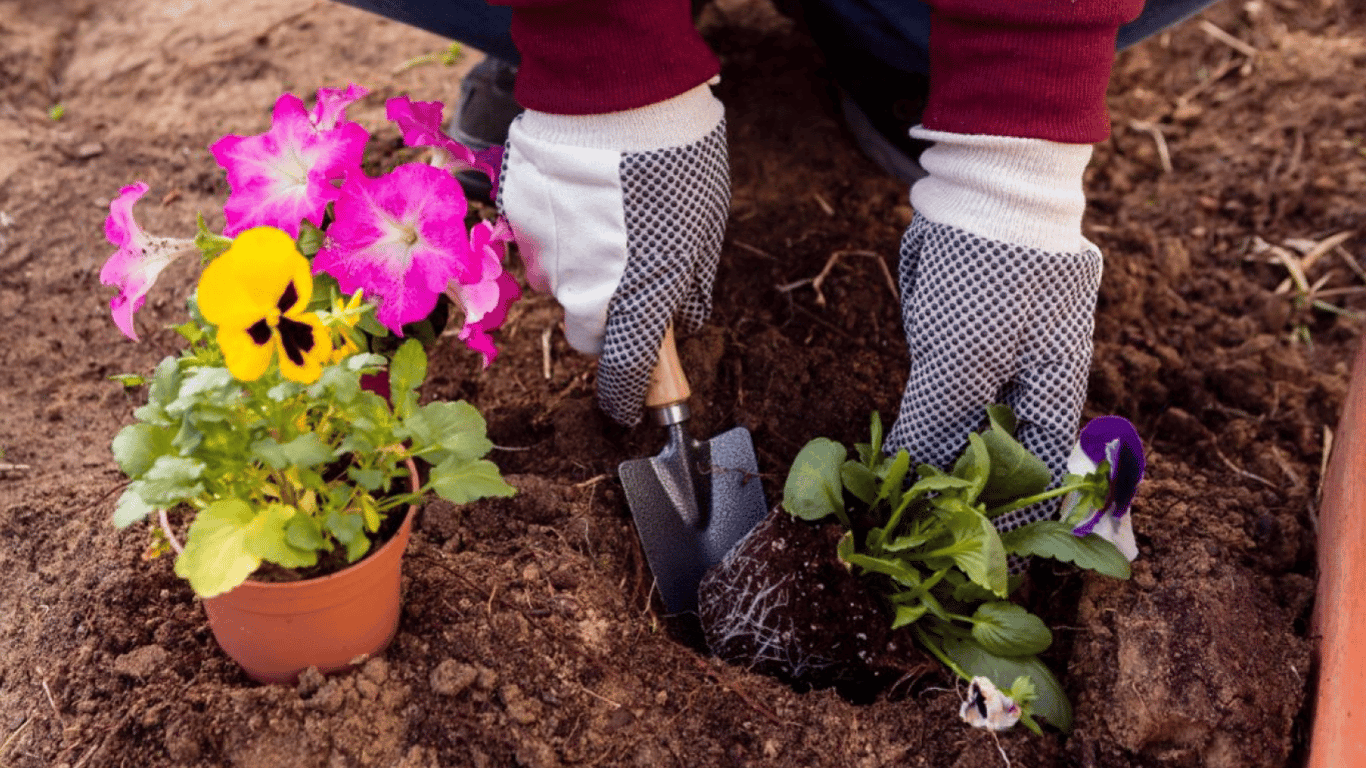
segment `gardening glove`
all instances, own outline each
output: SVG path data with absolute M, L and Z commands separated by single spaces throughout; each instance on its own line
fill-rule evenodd
M 730 200 L 729 169 L 723 107 L 705 83 L 678 96 L 649 106 L 610 114 L 575 116 L 526 111 L 510 127 L 497 203 L 510 222 L 533 288 L 552 293 L 563 307 L 566 339 L 575 350 L 600 356 L 597 381 L 598 403 L 611 418 L 627 427 L 637 424 L 664 333 L 671 323 L 681 332 L 696 332 L 711 314 L 712 291 Z
M 921 162 L 928 175 L 913 186 L 910 199 L 916 214 L 901 243 L 900 275 L 903 321 L 911 362 L 899 415 L 886 440 L 889 452 L 907 448 L 913 460 L 947 469 L 966 445 L 968 433 L 982 425 L 985 405 L 1002 401 L 1019 417 L 1017 439 L 1046 463 L 1057 481 L 1065 472 L 1068 455 L 1075 441 L 1093 348 L 1094 313 L 1102 266 L 1101 252 L 1080 234 L 1085 202 L 1081 179 L 1093 148 L 1088 144 L 1063 144 L 1037 139 L 944 133 L 916 127 L 911 136 L 936 143 L 922 154 Z M 1050 505 L 1037 505 L 997 518 L 997 529 L 1006 530 L 1051 514 Z

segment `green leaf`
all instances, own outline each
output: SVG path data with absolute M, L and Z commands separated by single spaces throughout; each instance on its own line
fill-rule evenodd
M 197 418 L 202 418 L 210 424 L 214 421 L 213 415 L 208 410 L 201 413 L 186 413 L 182 418 L 179 429 L 171 441 L 171 446 L 177 454 L 184 456 L 193 455 L 204 439 L 204 433 L 196 423 Z
M 166 415 L 165 407 L 176 398 L 180 382 L 180 370 L 177 358 L 168 356 L 158 364 L 150 380 L 147 403 L 134 411 L 134 416 L 140 421 L 162 426 L 170 426 L 176 422 Z
M 956 462 L 951 475 L 968 481 L 965 499 L 968 503 L 975 503 L 985 486 L 991 474 L 990 455 L 981 436 L 971 432 L 968 437 L 969 445 Z
M 1004 547 L 994 525 L 977 510 L 952 497 L 942 497 L 935 500 L 934 510 L 944 522 L 954 539 L 953 543 L 929 555 L 949 557 L 971 580 L 1000 597 L 1007 596 L 1007 566 Z
M 117 374 L 106 377 L 111 380 L 116 381 L 126 388 L 131 389 L 137 388 L 147 383 L 146 377 L 135 374 Z
M 347 358 L 344 362 L 344 367 L 349 370 L 354 371 L 375 371 L 383 369 L 387 359 L 381 355 L 370 353 L 358 353 Z
M 305 550 L 312 550 L 331 549 L 322 532 L 321 525 L 316 518 L 306 514 L 296 514 L 288 522 L 285 527 L 285 542 L 296 549 Z
M 878 573 L 890 577 L 900 585 L 913 588 L 920 587 L 922 583 L 921 574 L 915 567 L 901 560 L 877 557 L 856 552 L 853 531 L 846 531 L 838 543 L 836 553 L 840 560 L 851 566 L 856 566 L 868 572 Z
M 256 515 L 245 502 L 236 499 L 218 501 L 197 514 L 190 528 L 185 548 L 175 561 L 175 574 L 188 580 L 195 593 L 202 597 L 212 597 L 242 584 L 260 564 L 260 559 L 251 553 L 247 544 L 251 524 Z
M 202 490 L 202 485 L 199 481 L 204 469 L 204 465 L 197 460 L 175 456 L 164 455 L 157 458 L 153 464 L 142 476 L 139 487 L 139 494 L 144 501 L 156 506 L 165 508 L 198 495 Z
M 923 602 L 913 605 L 897 605 L 891 628 L 895 630 L 913 623 L 920 619 L 929 611 L 929 607 Z
M 274 385 L 267 390 L 267 395 L 273 402 L 283 402 L 297 395 L 304 390 L 303 385 L 292 381 L 283 381 Z M 328 372 L 325 369 L 324 376 Z
M 347 559 L 348 563 L 353 563 L 357 561 L 367 553 L 371 546 L 371 542 L 366 536 L 356 536 L 346 543 Z
M 416 390 L 426 378 L 427 370 L 427 357 L 421 343 L 414 339 L 407 339 L 393 356 L 389 368 L 391 399 L 395 414 L 404 419 L 415 410 L 417 403 L 417 395 Z
M 972 483 L 967 480 L 950 475 L 942 474 L 936 474 L 921 478 L 913 484 L 908 493 L 918 495 L 922 495 L 927 492 L 939 492 L 962 489 L 971 487 Z
M 441 457 L 432 457 L 438 461 L 445 458 L 453 458 L 463 462 L 482 458 L 492 449 L 493 443 L 486 437 L 486 421 L 474 406 L 464 401 L 430 403 L 416 410 L 403 421 L 404 425 L 413 435 L 416 450 L 421 451 L 430 446 L 440 446 L 446 454 Z
M 1013 554 L 1042 556 L 1073 563 L 1080 567 L 1119 579 L 1130 578 L 1131 570 L 1129 561 L 1112 543 L 1094 534 L 1084 537 L 1073 536 L 1071 527 L 1059 521 L 1044 520 L 1024 525 L 1000 536 L 1006 551 Z
M 840 468 L 840 476 L 844 488 L 866 505 L 871 506 L 875 503 L 878 496 L 879 483 L 875 474 L 864 464 L 850 460 L 843 463 Z
M 345 366 L 327 366 L 317 382 L 309 388 L 310 393 L 319 396 L 328 391 L 337 402 L 343 404 L 349 404 L 359 395 L 362 390 L 359 377 L 354 370 L 349 370 Z
M 116 503 L 113 515 L 113 521 L 116 527 L 121 529 L 146 518 L 158 508 L 143 500 L 139 492 L 142 481 L 135 480 L 126 487 Z
M 202 262 L 206 264 L 225 251 L 232 244 L 232 239 L 223 236 L 210 231 L 202 214 L 197 214 L 197 231 L 194 241 L 195 246 L 202 252 Z
M 885 474 L 878 492 L 877 501 L 886 500 L 892 508 L 898 507 L 901 501 L 902 491 L 910 465 L 910 460 L 908 452 L 904 450 L 900 450 L 885 468 Z
M 362 516 L 358 513 L 333 510 L 326 518 L 323 524 L 326 530 L 330 533 L 339 541 L 350 548 L 355 538 L 364 538 L 362 532 L 364 524 Z
M 133 423 L 121 429 L 112 442 L 111 448 L 115 459 L 124 473 L 135 480 L 149 470 L 158 457 L 174 453 L 171 442 L 175 432 L 165 427 L 144 423 Z
M 985 408 L 989 422 L 993 428 L 1001 429 L 1008 435 L 1013 437 L 1016 433 L 1018 425 L 1018 420 L 1012 409 L 1006 404 L 992 404 Z
M 889 552 L 900 552 L 910 550 L 925 544 L 929 541 L 930 536 L 924 533 L 912 533 L 899 536 L 889 541 L 883 543 L 883 550 Z
M 841 477 L 841 467 L 847 455 L 846 449 L 838 443 L 827 438 L 816 438 L 805 445 L 795 459 L 784 485 L 783 508 L 795 517 L 811 521 L 820 520 L 831 514 L 841 514 L 843 510 L 843 487 Z
M 270 504 L 252 520 L 248 527 L 245 543 L 247 551 L 257 559 L 270 561 L 287 568 L 299 568 L 313 566 L 317 561 L 317 551 L 293 547 L 287 539 L 287 525 L 296 517 L 301 517 L 293 507 L 282 504 Z
M 322 441 L 314 432 L 304 434 L 282 445 L 272 438 L 266 437 L 255 442 L 250 446 L 251 455 L 273 469 L 283 469 L 289 467 L 309 468 L 330 462 L 335 455 L 333 449 Z
M 299 226 L 299 235 L 296 241 L 296 248 L 305 256 L 311 258 L 320 250 L 323 242 L 323 231 L 307 220 L 302 220 Z
M 1054 726 L 1065 732 L 1070 731 L 1072 723 L 1072 708 L 1060 683 L 1047 667 L 1035 656 L 1013 657 L 1002 657 L 991 654 L 971 638 L 958 638 L 944 637 L 942 644 L 942 651 L 970 676 L 986 676 L 1001 690 L 1021 676 L 1028 676 L 1034 684 L 1037 694 L 1033 709 L 1033 715 L 1044 717 Z
M 1051 645 L 1052 633 L 1041 619 L 1015 603 L 1003 601 L 981 603 L 973 615 L 972 637 L 988 652 L 998 656 L 1029 656 L 1041 653 Z
M 442 498 L 457 504 L 463 504 L 486 497 L 512 497 L 517 490 L 506 483 L 502 478 L 496 465 L 484 459 L 466 462 L 451 458 L 431 468 L 430 481 L 432 487 Z
M 1051 472 L 1042 460 L 1030 452 L 1013 437 L 1015 417 L 1006 406 L 992 406 L 987 409 L 992 425 L 981 436 L 990 460 L 990 474 L 980 499 L 990 506 L 1009 500 L 1041 493 L 1048 487 L 1052 478 Z M 1007 423 L 1001 423 L 998 418 L 1007 418 Z
M 173 417 L 199 410 L 203 404 L 217 402 L 223 394 L 236 389 L 236 384 L 227 368 L 210 366 L 196 366 L 181 378 L 179 389 L 174 400 L 165 406 L 166 413 Z
M 874 411 L 871 417 L 870 434 L 871 438 L 868 444 L 855 444 L 861 462 L 871 468 L 876 468 L 883 459 L 882 452 L 884 437 L 883 425 L 879 413 Z
M 316 433 L 308 432 L 283 445 L 282 449 L 288 461 L 290 466 L 303 468 L 314 467 L 330 462 L 334 457 L 333 449 L 321 440 Z
M 368 491 L 374 492 L 380 490 L 383 485 L 386 478 L 385 473 L 378 469 L 362 469 L 351 466 L 347 472 L 349 478 L 359 486 Z

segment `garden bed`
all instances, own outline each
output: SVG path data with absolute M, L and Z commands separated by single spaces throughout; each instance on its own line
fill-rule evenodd
M 256 686 L 215 647 L 198 603 L 166 559 L 144 562 L 145 528 L 116 532 L 107 521 L 121 478 L 107 444 L 141 400 L 106 377 L 145 370 L 177 346 L 160 324 L 179 320 L 195 269 L 178 264 L 140 314 L 144 343 L 128 343 L 109 322 L 96 272 L 109 252 L 101 229 L 110 196 L 136 178 L 153 187 L 138 214 L 149 230 L 169 233 L 222 201 L 226 183 L 204 148 L 221 133 L 263 131 L 276 94 L 356 81 L 374 89 L 354 114 L 378 125 L 387 96 L 454 99 L 457 79 L 476 59 L 395 71 L 407 59 L 444 48 L 442 40 L 329 3 L 204 0 L 197 4 L 0 1 L 0 520 L 0 731 L 0 764 L 22 767 L 589 765 L 981 766 L 1002 764 L 996 740 L 961 724 L 952 679 L 934 672 L 908 679 L 866 704 L 828 690 L 803 693 L 697 653 L 686 629 L 662 614 L 614 471 L 619 461 L 657 453 L 662 434 L 613 428 L 592 406 L 593 366 L 566 346 L 552 301 L 532 295 L 513 309 L 490 370 L 456 343 L 435 350 L 427 398 L 467 398 L 487 414 L 495 459 L 520 495 L 458 509 L 437 503 L 424 510 L 405 565 L 405 607 L 395 644 L 357 672 L 285 688 Z M 1110 97 L 1115 131 L 1091 163 L 1087 233 L 1107 254 L 1087 412 L 1130 417 L 1148 444 L 1150 476 L 1134 508 L 1141 557 L 1127 583 L 1036 566 L 1028 598 L 1059 631 L 1047 657 L 1077 706 L 1074 734 L 1008 732 L 998 742 L 1014 766 L 1284 766 L 1302 762 L 1307 745 L 1317 500 L 1326 433 L 1342 409 L 1360 325 L 1298 299 L 1286 265 L 1339 232 L 1356 232 L 1304 269 L 1323 292 L 1364 285 L 1347 256 L 1366 263 L 1366 97 L 1361 92 L 1366 12 L 1346 0 L 1297 3 L 1223 3 L 1203 18 L 1257 51 L 1253 56 L 1195 21 L 1120 56 Z M 770 501 L 801 445 L 820 434 L 847 444 L 864 439 L 871 411 L 894 416 L 906 365 L 897 304 L 886 276 L 910 214 L 904 190 L 859 155 L 841 129 L 817 52 L 797 28 L 769 14 L 711 11 L 707 35 L 722 57 L 735 193 L 711 326 L 681 344 L 698 436 L 741 424 L 751 429 Z M 1366 299 L 1340 292 L 1322 300 L 1361 311 Z

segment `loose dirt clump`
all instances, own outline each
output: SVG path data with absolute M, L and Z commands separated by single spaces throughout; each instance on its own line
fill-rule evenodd
M 1315 548 L 1313 523 L 1325 436 L 1341 409 L 1360 322 L 1324 307 L 1365 311 L 1366 209 L 1365 9 L 1349 0 L 1232 2 L 1119 56 L 1110 97 L 1114 130 L 1089 167 L 1086 233 L 1106 254 L 1087 413 L 1128 416 L 1149 445 L 1151 478 L 1134 505 L 1140 557 L 1133 580 L 1117 582 L 1050 565 L 1031 571 L 1031 600 L 1058 631 L 1046 658 L 1077 706 L 1074 733 L 988 735 L 962 725 L 952 678 L 936 670 L 863 704 L 828 689 L 805 692 L 708 656 L 656 597 L 614 469 L 623 460 L 656 454 L 664 436 L 612 427 L 592 406 L 593 364 L 567 348 L 551 300 L 531 295 L 513 308 L 491 369 L 453 342 L 435 349 L 425 398 L 469 399 L 487 416 L 496 459 L 520 495 L 459 508 L 430 504 L 419 519 L 405 567 L 403 616 L 392 647 L 350 674 L 304 676 L 297 687 L 253 685 L 213 644 L 199 603 L 165 558 L 144 562 L 147 529 L 113 530 L 109 514 L 122 479 L 107 446 L 142 398 L 107 377 L 148 370 L 178 345 L 166 325 L 179 321 L 196 270 L 181 264 L 166 272 L 139 316 L 142 343 L 127 342 L 110 322 L 97 271 L 110 250 L 101 232 L 110 197 L 137 178 L 152 186 L 137 215 L 151 232 L 189 237 L 196 211 L 219 227 L 226 186 L 205 147 L 222 134 L 264 131 L 277 95 L 354 81 L 373 89 L 352 116 L 380 126 L 387 97 L 453 100 L 477 52 L 450 67 L 399 65 L 445 48 L 446 41 L 325 1 L 0 0 L 0 483 L 0 746 L 0 765 L 73 768 L 205 766 L 818 766 L 995 766 L 1016 766 L 1290 766 L 1303 757 Z M 752 432 L 769 501 L 775 503 L 792 457 L 813 436 L 860 441 L 872 410 L 893 418 L 907 364 L 893 284 L 899 235 L 912 216 L 905 189 L 860 156 L 843 130 L 819 53 L 802 31 L 755 0 L 719 0 L 706 13 L 706 35 L 722 58 L 735 192 L 711 325 L 680 344 L 699 436 L 744 424 Z M 398 131 L 388 127 L 375 140 L 392 149 Z

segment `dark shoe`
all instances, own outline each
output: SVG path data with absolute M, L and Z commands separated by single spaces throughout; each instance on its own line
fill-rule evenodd
M 450 126 L 450 136 L 472 150 L 477 151 L 505 143 L 511 123 L 523 110 L 512 95 L 518 67 L 498 58 L 487 57 L 470 71 L 461 83 L 459 104 Z M 472 171 L 464 171 L 457 174 L 457 179 L 468 196 L 490 203 L 491 182 L 484 174 Z

